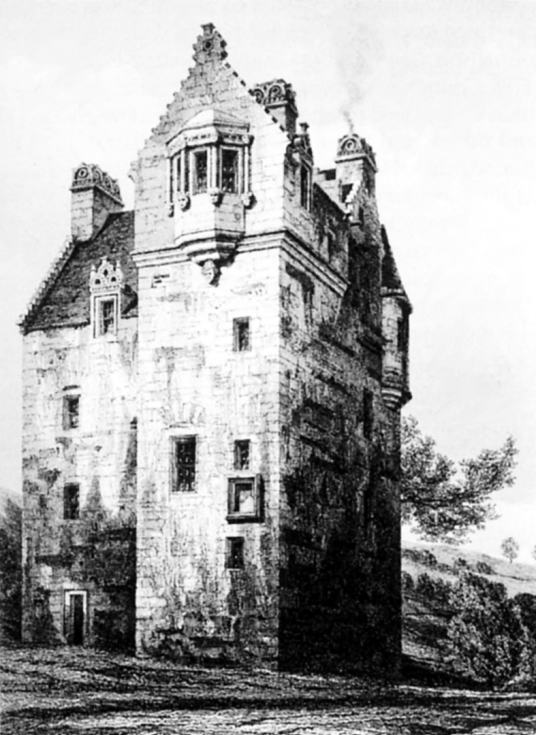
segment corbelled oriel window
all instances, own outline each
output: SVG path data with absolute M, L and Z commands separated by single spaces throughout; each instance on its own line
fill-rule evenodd
M 176 206 L 185 211 L 190 205 L 192 197 L 202 194 L 210 194 L 213 204 L 218 205 L 225 195 L 240 195 L 249 193 L 249 149 L 252 139 L 249 133 L 249 124 L 221 111 L 210 109 L 199 113 L 186 124 L 181 131 L 168 142 L 168 200 L 172 214 Z

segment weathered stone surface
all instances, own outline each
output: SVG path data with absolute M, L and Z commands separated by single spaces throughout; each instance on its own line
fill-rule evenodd
M 188 661 L 251 662 L 283 667 L 396 668 L 400 645 L 399 408 L 409 397 L 407 366 L 407 323 L 410 310 L 375 203 L 375 161 L 371 148 L 357 136 L 345 136 L 338 148 L 336 169 L 315 173 L 306 124 L 296 134 L 294 94 L 282 79 L 292 120 L 281 127 L 261 93 L 251 93 L 225 60 L 225 42 L 209 24 L 195 46 L 196 63 L 132 167 L 136 193 L 135 213 L 111 214 L 99 233 L 75 248 L 23 322 L 25 337 L 25 637 L 65 641 L 83 605 L 85 643 L 108 645 L 112 638 L 130 643 L 135 628 L 137 650 Z M 65 485 L 80 484 L 79 519 L 63 518 Z M 79 395 L 77 427 L 65 429 L 65 395 Z M 109 260 L 123 280 L 114 292 L 110 273 L 97 294 L 93 286 Z M 237 465 L 237 442 L 249 442 L 244 466 Z

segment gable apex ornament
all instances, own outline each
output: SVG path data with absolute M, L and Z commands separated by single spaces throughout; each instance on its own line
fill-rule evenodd
M 121 288 L 123 283 L 123 274 L 119 262 L 113 263 L 104 256 L 98 269 L 94 263 L 91 268 L 90 277 L 90 291 L 93 293 L 102 293 L 115 291 Z
M 203 34 L 198 37 L 195 45 L 193 58 L 196 64 L 202 65 L 207 63 L 222 62 L 228 55 L 225 49 L 227 44 L 215 27 L 212 23 L 202 25 Z

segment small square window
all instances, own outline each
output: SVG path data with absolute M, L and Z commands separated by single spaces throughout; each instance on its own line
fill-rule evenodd
M 171 442 L 171 488 L 172 492 L 191 492 L 195 491 L 196 460 L 196 437 L 172 437 Z
M 228 515 L 227 520 L 230 522 L 243 522 L 262 521 L 261 480 L 259 476 L 247 478 L 230 478 L 228 488 Z
M 80 509 L 79 504 L 79 484 L 69 484 L 64 486 L 64 515 L 63 513 L 64 520 L 79 520 L 79 514 Z
M 373 395 L 371 391 L 367 389 L 364 389 L 363 394 L 363 436 L 368 439 L 372 439 L 373 427 Z
M 232 537 L 226 539 L 226 559 L 225 566 L 229 569 L 244 569 L 244 539 L 241 537 Z
M 205 193 L 208 187 L 208 154 L 207 150 L 194 151 L 194 181 L 193 192 L 194 194 Z
M 221 188 L 224 193 L 238 193 L 238 163 L 239 159 L 237 150 L 223 148 L 221 151 Z
M 250 340 L 250 329 L 249 318 L 241 318 L 233 320 L 234 351 L 246 351 L 250 350 L 251 343 Z
M 238 470 L 245 470 L 249 469 L 250 463 L 250 440 L 239 440 L 234 442 L 234 468 Z
M 68 395 L 63 397 L 63 430 L 77 429 L 79 426 L 79 419 L 80 397 L 77 395 Z

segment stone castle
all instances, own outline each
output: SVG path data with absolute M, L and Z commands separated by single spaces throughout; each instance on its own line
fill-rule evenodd
M 194 45 L 194 65 L 133 164 L 135 211 L 124 211 L 118 184 L 96 165 L 81 164 L 72 176 L 72 235 L 20 323 L 24 338 L 24 571 L 23 634 L 27 641 L 124 648 L 188 661 L 258 662 L 275 667 L 396 668 L 400 645 L 400 541 L 399 494 L 400 408 L 408 399 L 408 320 L 411 311 L 375 201 L 376 162 L 372 148 L 355 133 L 338 141 L 334 169 L 315 170 L 307 125 L 299 122 L 292 85 L 278 79 L 249 88 L 227 62 L 226 43 L 210 23 Z

